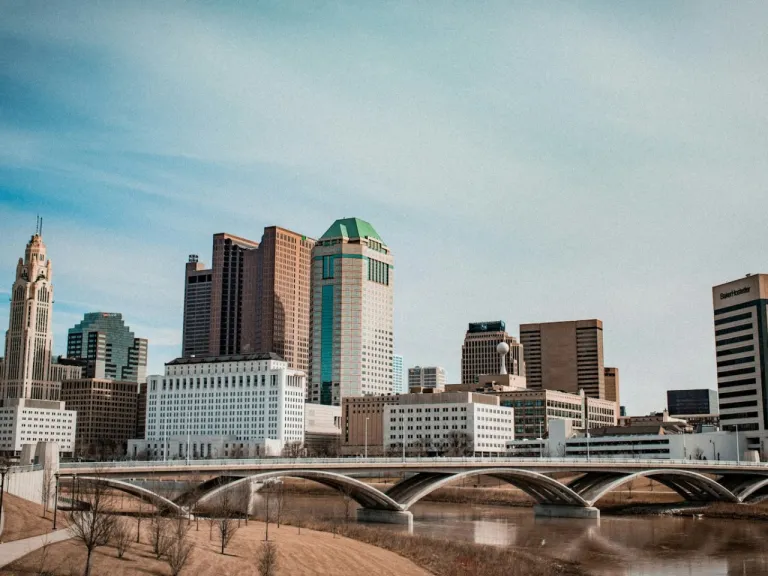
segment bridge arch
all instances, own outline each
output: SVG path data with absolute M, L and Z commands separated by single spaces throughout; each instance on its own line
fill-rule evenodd
M 623 485 L 643 477 L 650 478 L 663 484 L 676 492 L 686 500 L 692 502 L 704 502 L 719 501 L 739 503 L 740 499 L 730 490 L 711 478 L 700 473 L 691 471 L 675 469 L 652 469 L 624 475 L 605 475 L 597 481 L 590 483 L 582 490 L 578 491 L 579 495 L 592 506 L 608 493 Z
M 537 503 L 568 506 L 589 507 L 590 503 L 575 491 L 555 479 L 537 472 L 511 468 L 485 468 L 452 474 L 445 474 L 423 473 L 410 477 L 392 487 L 387 493 L 399 502 L 403 510 L 407 510 L 417 502 L 437 489 L 462 479 L 485 475 L 500 479 L 521 489 L 534 499 Z
M 231 490 L 242 484 L 262 482 L 272 479 L 288 477 L 310 480 L 347 494 L 364 508 L 398 511 L 402 511 L 403 507 L 395 500 L 372 486 L 352 477 L 332 472 L 309 470 L 286 470 L 261 473 L 244 477 L 216 487 L 206 493 L 198 500 L 198 504 L 203 505 L 215 499 L 217 495 L 227 490 Z
M 164 510 L 170 511 L 180 515 L 186 515 L 187 511 L 181 506 L 171 500 L 160 495 L 155 492 L 128 482 L 112 478 L 98 477 L 78 476 L 78 482 L 97 483 L 108 487 L 137 497 Z

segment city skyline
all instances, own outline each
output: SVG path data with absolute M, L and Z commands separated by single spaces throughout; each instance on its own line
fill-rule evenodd
M 211 233 L 222 231 L 254 239 L 265 226 L 278 225 L 319 238 L 327 221 L 352 213 L 373 223 L 398 256 L 394 348 L 424 364 L 446 366 L 449 382 L 458 382 L 462 338 L 467 322 L 502 317 L 517 338 L 520 324 L 599 317 L 605 324 L 605 356 L 622 374 L 621 400 L 636 414 L 662 409 L 666 388 L 717 387 L 710 287 L 765 269 L 759 222 L 768 207 L 764 143 L 765 49 L 757 44 L 766 7 L 725 8 L 678 6 L 650 9 L 563 8 L 509 9 L 494 5 L 468 19 L 463 8 L 406 7 L 385 15 L 379 8 L 318 11 L 319 25 L 312 26 L 285 7 L 238 13 L 191 7 L 88 7 L 85 19 L 59 7 L 8 13 L 0 24 L 9 57 L 0 64 L 4 80 L 0 106 L 7 113 L 0 123 L 0 221 L 0 297 L 8 297 L 17 258 L 39 212 L 46 218 L 45 236 L 55 268 L 54 356 L 65 352 L 66 330 L 87 312 L 118 309 L 131 319 L 131 327 L 150 340 L 149 373 L 157 375 L 181 347 L 183 285 L 180 267 L 190 253 L 208 254 Z M 8 307 L 0 307 L 0 325 L 8 325 Z M 463 42 L 454 41 L 458 23 L 463 26 Z M 151 60 L 145 45 L 163 52 Z

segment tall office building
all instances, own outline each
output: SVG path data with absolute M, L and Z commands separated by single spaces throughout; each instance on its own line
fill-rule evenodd
M 136 338 L 130 328 L 126 326 L 120 313 L 93 312 L 85 314 L 83 320 L 68 331 L 67 354 L 68 358 L 78 358 L 86 361 L 85 378 L 116 380 L 127 382 L 146 382 L 147 352 L 147 339 Z
M 620 405 L 620 384 L 619 369 L 614 367 L 605 367 L 604 370 L 605 392 L 605 399 L 607 400 L 616 402 L 617 406 Z
M 201 356 L 207 355 L 210 346 L 211 298 L 213 279 L 213 269 L 206 269 L 204 265 L 198 261 L 198 255 L 192 254 L 187 262 L 185 272 L 185 287 L 182 350 L 182 357 Z
M 525 377 L 527 369 L 523 360 L 523 345 L 517 341 L 514 337 L 507 334 L 504 321 L 495 321 L 491 322 L 484 322 L 470 323 L 467 330 L 462 347 L 462 384 L 468 384 L 477 383 L 480 375 L 498 374 L 500 370 L 500 358 L 497 349 L 497 345 L 502 342 L 506 342 L 510 349 L 505 357 L 506 367 L 508 374 Z
M 404 376 L 403 355 L 393 354 L 393 394 L 403 394 L 408 393 L 408 383 Z
M 256 255 L 258 243 L 229 234 L 220 233 L 213 236 L 213 250 L 210 325 L 209 340 L 209 355 L 213 356 L 239 354 L 243 350 L 242 341 L 253 342 L 255 323 L 245 324 L 246 316 L 243 311 L 253 310 L 256 305 L 255 293 Z
M 309 372 L 310 332 L 310 297 L 312 251 L 315 239 L 275 226 L 265 228 L 256 255 L 256 270 L 251 279 L 255 291 L 254 308 L 243 307 L 243 335 L 242 352 L 273 352 L 285 359 L 291 369 Z
M 538 389 L 557 390 L 577 394 L 583 390 L 586 395 L 593 398 L 605 399 L 605 381 L 603 351 L 603 323 L 597 319 L 575 321 L 526 324 L 520 325 L 520 336 L 524 349 L 528 389 Z
M 24 398 L 50 400 L 58 400 L 58 383 L 51 382 L 49 377 L 52 351 L 52 309 L 53 303 L 52 264 L 46 257 L 46 249 L 39 228 L 26 245 L 24 257 L 18 260 L 15 279 L 11 290 L 10 301 L 9 329 L 6 333 L 4 367 L 0 380 L 2 384 L 1 398 Z
M 77 415 L 73 410 L 65 410 L 65 404 L 59 401 L 61 383 L 51 379 L 52 324 L 53 302 L 52 270 L 51 261 L 46 258 L 46 247 L 42 239 L 42 220 L 39 220 L 36 231 L 27 244 L 24 257 L 18 261 L 15 280 L 11 290 L 9 328 L 6 334 L 5 355 L 0 372 L 0 418 L 3 422 L 0 432 L 0 455 L 18 458 L 24 444 L 39 442 L 54 442 L 58 444 L 60 454 L 71 455 L 74 444 Z M 56 375 L 77 371 L 61 367 Z
M 444 368 L 437 366 L 425 367 L 417 366 L 408 369 L 408 385 L 409 389 L 415 387 L 432 389 L 436 391 L 443 391 L 446 383 L 446 374 Z
M 393 385 L 393 257 L 388 247 L 370 224 L 357 218 L 345 218 L 336 221 L 317 242 L 313 251 L 312 274 L 312 338 L 311 383 L 308 400 L 314 403 L 341 405 L 342 397 L 353 396 L 391 394 Z
M 721 427 L 725 430 L 764 431 L 768 422 L 768 322 L 768 274 L 757 274 L 716 286 L 712 288 L 720 417 Z

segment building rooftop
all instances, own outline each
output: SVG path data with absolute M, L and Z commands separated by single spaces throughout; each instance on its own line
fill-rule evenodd
M 493 321 L 469 323 L 467 332 L 471 333 L 494 332 L 503 332 L 506 330 L 505 321 L 499 320 L 497 321 Z
M 331 226 L 323 235 L 320 240 L 341 237 L 350 239 L 361 238 L 372 238 L 382 243 L 385 243 L 370 223 L 355 217 L 351 218 L 345 218 L 336 220 Z
M 267 360 L 286 361 L 281 356 L 273 352 L 267 353 L 244 354 L 234 355 L 206 356 L 180 357 L 165 363 L 166 366 L 173 365 L 204 363 L 236 362 L 247 361 L 260 361 Z

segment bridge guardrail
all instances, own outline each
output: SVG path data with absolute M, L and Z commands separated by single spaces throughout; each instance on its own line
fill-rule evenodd
M 741 467 L 753 469 L 758 468 L 768 468 L 768 463 L 756 462 L 713 460 L 667 459 L 599 458 L 527 458 L 505 457 L 446 457 L 370 458 L 355 457 L 351 458 L 279 458 L 233 459 L 173 460 L 91 462 L 62 462 L 59 469 L 68 470 L 103 468 L 183 468 L 192 467 L 205 468 L 245 466 L 271 466 L 276 467 L 282 464 L 301 465 L 310 465 L 337 464 L 354 466 L 356 464 L 459 464 L 463 463 L 480 465 L 495 464 L 508 464 L 512 466 L 528 465 L 585 464 L 596 466 L 628 464 L 664 468 L 674 466 L 680 466 L 704 468 L 724 468 Z M 24 468 L 40 469 L 33 466 Z

